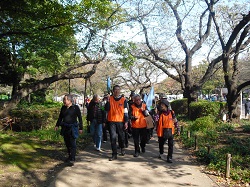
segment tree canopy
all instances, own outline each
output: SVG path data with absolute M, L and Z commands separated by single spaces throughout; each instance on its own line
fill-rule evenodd
M 18 1 L 12 0 L 10 1 L 4 0 L 0 2 L 0 19 L 1 23 L 0 40 L 0 55 L 1 67 L 4 71 L 0 72 L 0 84 L 9 85 L 13 86 L 12 93 L 12 99 L 10 107 L 15 103 L 32 92 L 37 90 L 46 88 L 52 83 L 61 79 L 84 78 L 90 77 L 95 71 L 96 65 L 106 57 L 107 53 L 105 46 L 108 34 L 122 19 L 122 12 L 117 4 L 107 0 L 102 1 L 98 0 L 92 1 L 59 1 L 55 0 L 51 1 L 45 0 L 38 1 L 34 0 L 22 0 Z M 76 72 L 71 72 L 88 64 L 92 64 L 94 68 L 87 71 L 83 69 Z

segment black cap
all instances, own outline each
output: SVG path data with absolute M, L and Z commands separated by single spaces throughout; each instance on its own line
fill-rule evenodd
M 131 91 L 130 96 L 131 97 L 133 97 L 135 95 L 135 91 Z
M 170 104 L 168 100 L 166 99 L 162 99 L 161 102 L 162 103 L 166 105 L 168 108 L 170 105 Z

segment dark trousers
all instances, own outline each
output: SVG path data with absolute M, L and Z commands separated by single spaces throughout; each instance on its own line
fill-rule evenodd
M 116 142 L 117 136 L 118 134 L 118 143 L 120 148 L 123 149 L 124 147 L 125 140 L 124 129 L 124 123 L 122 122 L 109 122 L 110 130 L 110 138 L 112 151 L 112 155 L 117 155 L 117 147 Z
M 64 141 L 67 148 L 68 155 L 70 160 L 73 161 L 75 161 L 76 149 L 76 140 L 77 139 L 73 138 L 71 128 L 70 129 L 66 129 L 64 133 Z
M 153 129 L 155 128 L 149 128 L 151 129 L 147 129 L 147 142 L 148 144 L 150 140 L 153 136 Z
M 172 160 L 173 150 L 173 136 L 169 137 L 171 138 L 166 139 L 162 137 L 158 137 L 159 146 L 159 150 L 160 154 L 163 154 L 164 152 L 164 146 L 167 140 L 168 142 L 168 158 L 171 158 Z
M 145 128 L 132 128 L 132 134 L 134 142 L 135 153 L 138 152 L 139 154 L 140 150 L 140 146 L 142 148 L 145 148 L 146 143 L 147 139 L 147 129 Z
M 108 124 L 105 124 L 105 126 L 103 126 L 103 141 L 107 141 L 107 136 Z
M 130 138 L 131 134 L 131 123 L 128 122 L 128 128 L 124 131 L 125 135 L 125 144 L 127 148 L 128 146 L 128 139 Z
M 124 142 L 127 148 L 128 144 L 128 138 L 129 140 L 128 130 L 126 130 L 128 129 L 124 130 L 125 142 Z

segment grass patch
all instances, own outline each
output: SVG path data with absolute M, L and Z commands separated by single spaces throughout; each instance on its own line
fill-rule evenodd
M 1 143 L 0 148 L 0 159 L 1 165 L 6 166 L 5 170 L 6 172 L 17 171 L 29 171 L 35 168 L 41 167 L 43 163 L 46 159 L 55 159 L 52 154 L 56 151 L 63 151 L 63 146 L 62 138 L 58 138 L 56 141 L 51 139 L 47 142 L 46 142 L 39 138 L 35 136 L 35 132 L 25 133 L 20 133 L 11 132 L 4 134 L 0 134 L 0 139 Z M 48 131 L 47 129 L 43 131 Z

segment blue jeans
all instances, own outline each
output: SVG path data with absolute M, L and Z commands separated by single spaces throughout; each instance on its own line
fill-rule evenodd
M 98 124 L 96 119 L 95 119 L 91 122 L 90 127 L 90 133 L 92 137 L 97 149 L 100 149 L 101 148 L 102 134 L 102 124 Z

